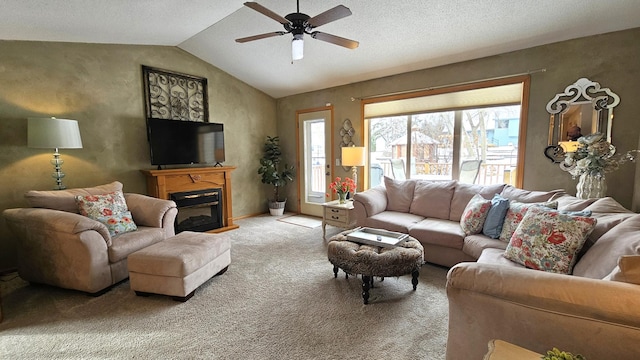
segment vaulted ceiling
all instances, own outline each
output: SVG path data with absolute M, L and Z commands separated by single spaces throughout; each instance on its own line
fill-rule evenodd
M 281 24 L 243 5 L 241 0 L 3 0 L 0 15 L 0 40 L 16 40 L 158 45 L 176 46 L 192 54 L 276 98 L 431 67 L 457 62 L 590 35 L 640 27 L 640 6 L 637 0 L 577 1 L 536 0 L 422 0 L 400 1 L 378 0 L 300 0 L 300 11 L 312 17 L 338 5 L 343 5 L 351 9 L 352 15 L 318 27 L 319 31 L 358 41 L 359 47 L 352 50 L 305 36 L 303 60 L 291 61 L 291 34 L 243 43 L 234 42 L 238 38 L 284 30 Z M 296 12 L 296 0 L 258 0 L 259 4 L 281 16 Z

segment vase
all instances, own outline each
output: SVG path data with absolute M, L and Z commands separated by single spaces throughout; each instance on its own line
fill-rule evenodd
M 605 196 L 607 188 L 605 175 L 602 173 L 583 173 L 580 177 L 579 181 L 576 187 L 577 189 L 576 197 L 582 199 L 597 198 L 601 198 Z
M 338 193 L 339 203 L 340 204 L 345 204 L 346 202 L 347 193 Z

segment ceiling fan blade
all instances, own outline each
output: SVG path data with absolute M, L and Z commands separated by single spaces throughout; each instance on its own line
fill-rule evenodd
M 257 40 L 271 37 L 278 36 L 286 34 L 287 33 L 283 31 L 279 31 L 277 32 L 273 32 L 262 34 L 247 37 L 241 38 L 235 40 L 236 42 L 241 43 Z
M 255 2 L 245 2 L 244 5 L 262 14 L 275 20 L 284 25 L 286 24 L 290 24 L 291 22 L 283 17 Z
M 317 27 L 336 20 L 352 15 L 350 9 L 342 5 L 339 5 L 335 7 L 313 17 L 308 20 L 308 24 L 313 27 Z
M 350 49 L 354 49 L 359 46 L 359 42 L 352 40 L 333 35 L 316 31 L 310 34 L 312 38 L 331 43 L 337 45 L 345 47 Z

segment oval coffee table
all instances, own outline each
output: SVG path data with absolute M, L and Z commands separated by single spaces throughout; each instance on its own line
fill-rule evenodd
M 417 289 L 419 271 L 424 262 L 424 250 L 419 241 L 412 237 L 407 238 L 394 247 L 381 247 L 356 243 L 347 239 L 347 235 L 354 230 L 349 230 L 340 233 L 329 239 L 328 248 L 328 259 L 333 265 L 334 277 L 337 277 L 340 268 L 348 275 L 362 275 L 362 295 L 364 304 L 368 304 L 370 288 L 374 277 L 393 277 L 412 274 L 413 291 Z

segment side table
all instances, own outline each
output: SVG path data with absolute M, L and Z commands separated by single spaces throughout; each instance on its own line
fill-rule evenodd
M 483 359 L 486 360 L 509 360 L 513 359 L 526 360 L 538 360 L 542 358 L 542 355 L 518 346 L 502 340 L 498 340 L 494 339 L 489 342 L 488 346 L 489 350 Z
M 349 229 L 355 227 L 356 220 L 355 218 L 353 202 L 348 200 L 345 204 L 339 204 L 339 200 L 323 203 L 323 219 L 322 223 L 323 235 L 323 239 L 326 239 L 326 225 L 330 225 L 345 229 Z

